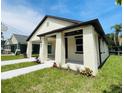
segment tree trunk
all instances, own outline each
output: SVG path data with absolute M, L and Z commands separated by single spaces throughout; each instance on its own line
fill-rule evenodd
M 116 38 L 116 32 L 114 32 L 114 41 L 115 45 L 117 45 Z

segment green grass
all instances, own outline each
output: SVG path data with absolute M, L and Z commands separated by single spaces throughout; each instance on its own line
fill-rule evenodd
M 8 60 L 21 59 L 25 57 L 23 55 L 19 55 L 15 56 L 16 55 L 11 55 L 9 56 L 1 56 L 1 60 L 4 61 L 4 60 Z
M 10 65 L 6 65 L 1 67 L 1 72 L 2 72 L 15 69 L 26 67 L 36 65 L 38 64 L 35 62 L 25 62 L 23 63 L 14 64 Z
M 86 77 L 76 73 L 72 71 L 62 70 L 54 68 L 45 69 L 37 71 L 24 75 L 10 79 L 1 81 L 2 83 L 1 89 L 2 93 L 119 93 L 122 80 L 122 63 L 121 56 L 117 56 L 111 55 L 107 61 L 99 71 L 96 77 Z
M 22 59 L 25 57 L 22 55 L 15 55 L 17 56 L 13 55 L 9 55 L 11 56 L 1 56 L 1 59 L 2 61 L 9 60 Z M 32 57 L 34 57 L 38 56 L 38 54 L 32 54 Z
M 39 54 L 32 54 L 32 57 L 36 57 L 40 55 Z

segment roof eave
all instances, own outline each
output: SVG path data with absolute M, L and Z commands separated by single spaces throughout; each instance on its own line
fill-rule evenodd
M 64 30 L 67 30 L 73 28 L 82 26 L 87 25 L 92 25 L 96 28 L 98 29 L 98 27 L 97 27 L 98 25 L 102 33 L 103 32 L 102 34 L 104 35 L 104 32 L 102 28 L 102 27 L 99 22 L 98 19 L 93 19 L 95 20 L 92 20 L 80 23 L 80 24 L 73 25 L 66 27 L 54 30 L 53 30 L 49 32 L 37 35 L 37 36 L 41 36 L 52 33 L 56 32 L 60 32 Z
M 54 30 L 53 30 L 49 32 L 37 35 L 39 37 L 40 37 L 50 34 L 58 32 L 61 32 L 65 30 L 72 29 L 73 28 L 82 26 L 87 25 L 93 25 L 97 33 L 100 34 L 100 37 L 101 35 L 106 42 L 107 44 L 107 40 L 106 40 L 104 31 L 98 19 L 93 19 L 95 20 L 92 20 L 80 23 L 80 24 L 73 25 L 66 27 Z

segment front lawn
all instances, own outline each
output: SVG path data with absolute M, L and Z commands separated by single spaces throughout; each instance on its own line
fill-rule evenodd
M 11 55 L 7 56 L 1 56 L 1 59 L 2 61 L 9 60 L 22 59 L 24 58 L 24 55 Z M 34 57 L 38 56 L 38 54 L 32 54 L 32 57 Z
M 6 80 L 2 80 L 2 84 L 1 89 L 2 93 L 122 93 L 119 91 L 121 91 L 122 73 L 122 63 L 121 56 L 117 56 L 111 55 L 107 61 L 99 71 L 96 77 L 90 78 L 92 77 L 86 77 L 76 73 L 76 72 L 64 70 L 53 68 L 46 69 L 37 71 L 24 75 L 10 79 Z
M 37 65 L 37 63 L 35 62 L 23 62 L 25 63 L 20 63 L 16 64 L 6 65 L 1 67 L 1 72 L 8 71 L 8 70 L 12 70 L 16 69 L 30 66 Z
M 15 55 L 17 56 L 13 55 L 8 55 L 10 56 L 1 56 L 1 60 L 3 61 L 8 60 L 21 59 L 25 57 L 22 55 Z

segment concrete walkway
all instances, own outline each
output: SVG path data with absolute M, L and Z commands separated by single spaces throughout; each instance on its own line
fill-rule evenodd
M 1 66 L 13 64 L 26 62 L 30 62 L 35 61 L 35 58 L 26 58 L 22 59 L 12 60 L 5 61 L 1 61 Z
M 1 73 L 1 80 L 9 79 L 17 76 L 23 75 L 27 73 L 28 73 L 42 69 L 47 68 L 49 68 L 53 66 L 53 62 L 55 61 L 48 61 L 46 62 L 45 62 L 42 64 L 37 65 L 23 68 L 14 70 L 12 70 L 4 72 Z

